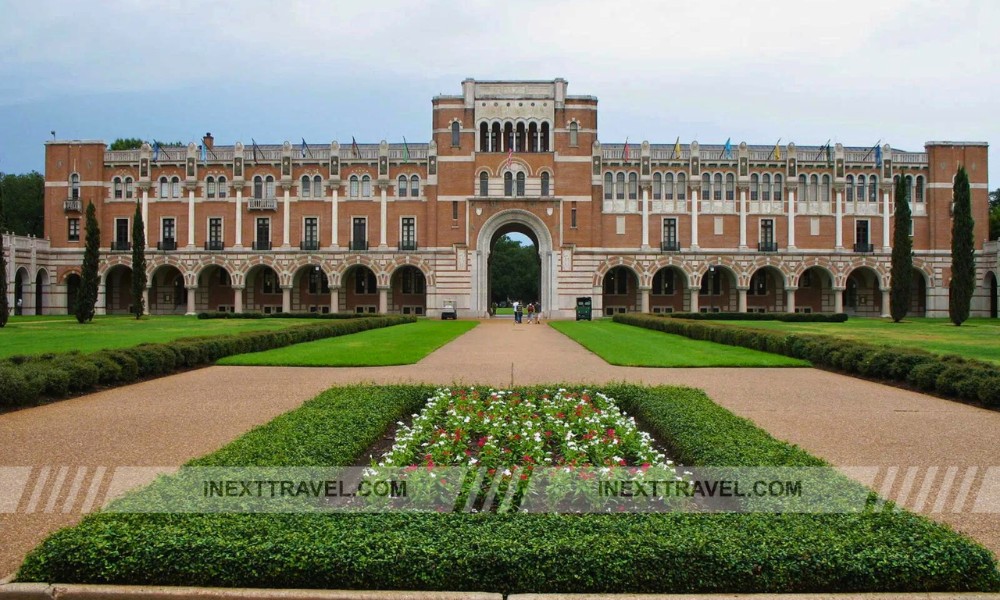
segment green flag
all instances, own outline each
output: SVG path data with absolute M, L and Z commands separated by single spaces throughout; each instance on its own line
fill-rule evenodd
M 407 142 L 406 143 L 405 136 L 403 138 L 404 143 L 403 156 L 404 163 L 405 162 L 409 162 L 410 158 L 410 155 Z

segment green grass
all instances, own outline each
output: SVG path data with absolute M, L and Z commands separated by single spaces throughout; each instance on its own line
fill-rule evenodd
M 549 325 L 571 338 L 613 365 L 652 367 L 787 367 L 810 366 L 806 361 L 739 347 L 689 339 L 682 336 L 664 333 L 617 323 L 602 319 L 594 321 L 550 321 Z
M 852 318 L 844 323 L 787 323 L 775 321 L 712 321 L 713 324 L 749 327 L 798 333 L 809 333 L 829 335 L 845 339 L 861 341 L 893 347 L 916 348 L 939 354 L 953 354 L 1000 364 L 1000 320 L 981 318 L 968 320 L 959 327 L 954 326 L 948 319 L 909 318 L 897 324 L 888 319 L 868 318 Z
M 496 315 L 504 315 L 513 316 L 514 312 L 512 307 L 498 307 L 496 310 Z
M 106 349 L 117 349 L 135 346 L 144 343 L 159 343 L 185 338 L 264 330 L 276 330 L 317 321 L 306 319 L 235 319 L 199 320 L 192 316 L 153 316 L 137 320 L 130 316 L 98 316 L 90 323 L 81 325 L 71 316 L 53 316 L 12 317 L 9 323 L 0 330 L 0 358 L 16 355 L 27 355 L 65 352 L 75 350 L 85 353 Z
M 377 330 L 371 330 L 352 335 L 315 341 L 262 352 L 243 354 L 224 358 L 217 363 L 224 365 L 315 366 L 384 366 L 416 363 L 428 354 L 476 326 L 478 322 L 457 320 L 447 321 L 424 319 L 415 323 Z

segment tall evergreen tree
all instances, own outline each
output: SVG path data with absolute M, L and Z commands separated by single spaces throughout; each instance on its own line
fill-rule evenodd
M 133 222 L 132 241 L 132 283 L 131 287 L 133 312 L 138 320 L 144 314 L 145 310 L 143 295 L 147 282 L 146 269 L 146 263 L 144 251 L 146 243 L 144 229 L 144 223 L 139 202 L 137 201 Z
M 970 310 L 971 300 L 975 287 L 975 267 L 974 220 L 971 210 L 971 199 L 969 179 L 966 170 L 961 165 L 956 175 L 953 190 L 954 207 L 952 229 L 952 255 L 951 282 L 949 288 L 949 315 L 952 322 L 958 326 L 968 319 Z
M 98 295 L 99 279 L 98 271 L 100 240 L 100 230 L 96 218 L 96 210 L 92 202 L 88 202 L 85 227 L 86 241 L 81 277 L 81 283 L 74 309 L 74 313 L 79 323 L 90 322 L 93 318 Z
M 911 297 L 911 287 L 913 272 L 913 263 L 912 240 L 910 236 L 910 231 L 912 223 L 911 213 L 907 196 L 907 186 L 904 177 L 898 177 L 895 188 L 895 209 L 893 243 L 891 263 L 890 313 L 894 322 L 900 322 L 906 315 L 910 307 Z
M 6 227 L 6 222 L 4 210 L 4 198 L 2 188 L 0 184 L 0 328 L 5 326 L 9 317 L 9 305 L 7 295 L 7 276 L 6 265 L 3 246 L 3 234 Z M 0 183 L 4 178 L 0 173 Z

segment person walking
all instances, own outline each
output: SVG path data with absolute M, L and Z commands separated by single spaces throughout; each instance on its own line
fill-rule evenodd
M 529 324 L 533 322 L 535 317 L 535 307 L 533 303 L 529 303 L 527 307 L 528 322 Z
M 535 324 L 539 324 L 540 320 L 541 312 L 541 307 L 540 302 L 536 302 L 534 307 L 535 309 Z
M 523 307 L 520 301 L 515 301 L 514 306 L 514 310 L 515 324 L 519 324 L 522 323 L 523 311 Z

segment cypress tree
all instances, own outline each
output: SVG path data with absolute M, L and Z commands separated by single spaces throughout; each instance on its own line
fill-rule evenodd
M 137 320 L 143 315 L 145 310 L 143 294 L 147 281 L 144 249 L 146 242 L 140 204 L 137 200 L 133 222 L 132 241 L 132 283 L 131 287 L 133 312 Z
M 98 295 L 99 279 L 98 270 L 100 239 L 100 230 L 96 218 L 96 210 L 92 202 L 88 202 L 86 213 L 86 223 L 85 227 L 86 243 L 81 275 L 81 283 L 74 309 L 74 313 L 79 323 L 90 322 L 93 318 Z
M 6 265 L 3 246 L 3 234 L 6 224 L 3 203 L 3 174 L 0 172 L 0 328 L 5 326 L 9 317 L 9 305 L 7 295 L 7 276 Z
M 970 310 L 971 300 L 975 287 L 975 267 L 974 220 L 971 210 L 971 199 L 969 179 L 964 166 L 960 166 L 956 175 L 953 190 L 954 207 L 952 229 L 952 255 L 951 282 L 949 288 L 949 315 L 952 322 L 958 326 L 968 319 Z
M 909 310 L 911 299 L 911 288 L 913 263 L 912 240 L 909 234 L 912 223 L 911 213 L 907 197 L 907 186 L 904 178 L 900 176 L 897 180 L 895 187 L 895 207 L 893 243 L 891 262 L 891 276 L 890 311 L 893 321 L 898 323 L 905 317 Z

